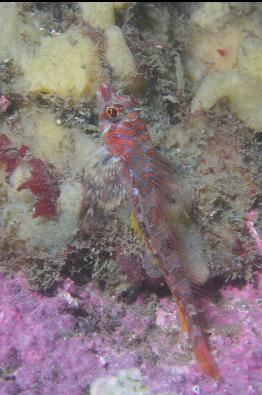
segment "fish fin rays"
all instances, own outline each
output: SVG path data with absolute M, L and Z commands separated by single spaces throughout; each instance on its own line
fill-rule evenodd
M 87 194 L 97 205 L 101 207 L 106 211 L 110 211 L 120 206 L 127 200 L 127 196 L 125 188 L 123 183 L 120 178 L 120 165 L 118 160 L 117 160 L 105 151 L 104 151 L 98 160 L 89 173 L 87 179 Z

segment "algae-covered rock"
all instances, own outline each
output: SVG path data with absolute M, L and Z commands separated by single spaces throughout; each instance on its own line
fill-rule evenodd
M 0 151 L 1 155 L 0 160 L 5 177 L 3 180 L 3 193 L 2 197 L 3 201 L 0 212 L 0 222 L 2 227 L 5 231 L 6 236 L 9 236 L 9 244 L 14 237 L 18 241 L 14 251 L 22 244 L 27 251 L 33 255 L 36 251 L 41 251 L 52 255 L 60 251 L 69 241 L 73 239 L 74 234 L 78 227 L 78 223 L 81 204 L 83 197 L 83 185 L 79 181 L 61 177 L 53 165 L 44 160 L 34 157 L 27 146 L 23 145 L 19 148 L 5 135 L 2 135 Z
M 239 62 L 239 68 L 242 72 L 247 74 L 257 79 L 262 83 L 262 38 L 251 37 L 249 36 L 245 38 L 240 49 L 238 58 Z
M 108 62 L 112 68 L 112 74 L 113 78 L 117 80 L 130 81 L 134 78 L 136 74 L 136 70 L 135 63 L 133 56 L 126 42 L 125 38 L 121 29 L 116 26 L 112 26 L 106 30 L 105 35 L 107 39 L 107 43 L 106 58 Z
M 78 4 L 82 12 L 82 16 L 84 20 L 90 24 L 94 28 L 106 29 L 115 24 L 115 10 L 119 11 L 127 8 L 134 4 L 134 2 L 79 2 Z
M 89 22 L 92 27 L 98 28 L 105 29 L 115 24 L 114 7 L 114 2 L 78 2 L 79 5 L 82 11 L 82 15 L 85 21 Z
M 84 172 L 89 172 L 92 167 L 99 161 L 99 150 L 102 147 L 91 138 L 79 132 L 75 131 L 74 134 L 74 153 L 73 158 L 71 162 L 72 167 L 71 170 L 71 174 L 73 177 Z
M 234 69 L 238 63 L 238 59 L 237 57 L 239 48 L 246 33 L 234 26 L 227 25 L 219 34 L 215 31 L 208 32 L 204 30 L 193 36 L 192 40 L 192 44 L 190 44 L 190 53 L 191 57 L 187 59 L 187 67 L 191 77 L 194 81 L 198 81 L 208 74 L 220 70 Z
M 30 145 L 31 149 L 35 156 L 39 157 L 40 159 L 47 160 L 57 166 L 55 167 L 62 168 L 68 162 L 69 156 L 73 151 L 71 132 L 70 130 L 57 124 L 55 115 L 50 111 L 38 111 L 33 107 L 32 111 L 28 111 L 26 115 L 21 118 L 21 124 L 23 128 L 23 135 L 21 139 L 24 143 Z
M 1 29 L 0 52 L 0 60 L 1 62 L 7 59 L 12 59 L 19 63 L 22 57 L 26 57 L 27 50 L 27 46 L 33 45 L 39 42 L 42 33 L 41 32 L 36 23 L 29 23 L 30 17 L 26 18 L 22 18 L 19 12 L 19 8 L 18 3 L 12 2 L 2 2 L 0 5 L 0 23 Z
M 122 30 L 115 25 L 115 11 L 124 9 L 134 3 L 112 3 L 85 2 L 79 4 L 80 10 L 78 20 L 81 14 L 83 19 L 90 24 L 90 31 L 81 33 L 83 25 L 76 27 L 76 25 L 65 31 L 47 30 L 38 26 L 46 20 L 41 18 L 41 14 L 33 8 L 31 20 L 28 14 L 22 14 L 23 6 L 6 3 L 0 5 L 0 23 L 2 27 L 2 33 L 0 47 L 0 61 L 11 58 L 18 73 L 17 78 L 14 82 L 14 89 L 21 94 L 50 94 L 59 96 L 63 98 L 72 97 L 76 102 L 81 97 L 86 96 L 93 97 L 98 86 L 108 74 L 107 64 L 112 67 L 113 79 L 130 83 L 136 72 L 135 63 L 133 56 L 127 44 Z M 105 35 L 102 31 L 106 30 Z M 106 45 L 102 46 L 103 41 Z
M 135 2 L 113 2 L 114 8 L 116 10 L 122 10 L 127 8 L 137 3 Z
M 195 24 L 204 29 L 217 29 L 224 21 L 224 19 L 228 14 L 230 10 L 230 6 L 229 3 L 223 2 L 202 2 L 200 7 L 194 11 L 191 17 L 191 23 Z
M 201 85 L 197 92 L 197 93 L 192 102 L 191 110 L 194 112 L 202 109 L 205 110 L 211 107 L 219 100 L 224 97 L 228 97 L 233 100 L 237 95 L 239 86 L 240 78 L 239 73 L 234 71 L 219 71 L 211 74 L 206 77 L 204 81 Z
M 243 121 L 251 128 L 255 130 L 262 130 L 262 116 L 261 112 L 262 100 L 262 84 L 240 72 L 236 71 L 229 71 L 225 72 L 217 72 L 207 76 L 201 85 L 195 97 L 192 102 L 192 112 L 194 112 L 202 109 L 206 111 L 222 98 L 228 98 L 232 105 L 232 109 L 236 112 L 239 118 Z
M 71 96 L 76 99 L 87 94 L 93 95 L 102 77 L 102 70 L 96 53 L 96 49 L 89 37 L 83 36 L 75 30 L 72 30 L 54 37 L 47 37 L 43 38 L 40 46 L 36 49 L 33 57 L 26 58 L 22 59 L 22 67 L 24 75 L 21 84 L 24 91 L 37 94 L 42 93 L 46 93 L 58 95 L 64 97 Z
M 8 56 L 12 48 L 12 43 L 13 45 L 15 37 L 18 33 L 18 11 L 15 3 L 10 3 L 4 2 L 0 4 L 0 22 L 1 30 L 0 51 L 2 61 L 4 56 Z
M 188 42 L 189 56 L 186 60 L 187 69 L 193 81 L 197 82 L 201 80 L 208 74 L 220 70 L 237 69 L 239 60 L 238 55 L 244 39 L 249 35 L 256 37 L 261 37 L 262 35 L 259 13 L 254 12 L 254 5 L 249 6 L 248 3 L 244 3 L 202 2 L 193 12 L 190 19 L 191 33 L 190 41 Z
M 247 126 L 255 130 L 262 131 L 262 117 L 261 113 L 262 99 L 262 40 L 248 37 L 244 40 L 238 55 L 239 63 L 238 69 L 229 71 L 218 71 L 209 75 L 204 79 L 197 92 L 192 102 L 191 110 L 194 112 L 202 109 L 207 110 L 211 108 L 216 102 L 223 98 L 227 98 L 231 103 L 233 109 L 237 114 L 240 120 L 244 121 Z
M 25 243 L 29 252 L 33 253 L 37 250 L 53 255 L 60 251 L 73 237 L 77 229 L 79 213 L 82 199 L 83 187 L 78 181 L 65 181 L 61 186 L 60 191 L 60 195 L 57 201 L 57 215 L 55 219 L 49 220 L 41 217 L 33 218 L 35 199 L 32 193 L 28 189 L 21 191 L 17 191 L 17 185 L 20 185 L 21 181 L 28 178 L 28 169 L 24 170 L 23 167 L 18 167 L 14 173 L 11 180 L 11 184 L 8 189 L 9 200 L 1 214 L 1 223 L 5 228 L 7 233 L 11 234 L 15 231 L 17 239 Z

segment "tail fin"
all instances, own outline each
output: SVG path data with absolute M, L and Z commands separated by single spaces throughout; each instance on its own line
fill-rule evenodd
M 194 336 L 194 333 L 191 334 L 192 342 L 192 346 L 195 357 L 201 369 L 204 373 L 210 377 L 215 380 L 218 380 L 220 377 L 219 371 L 214 359 L 209 349 L 206 341 L 203 334 L 200 330 L 200 335 Z
M 194 354 L 197 361 L 200 367 L 203 372 L 214 380 L 218 380 L 220 377 L 219 371 L 214 359 L 209 349 L 203 333 L 198 322 L 198 318 L 193 320 L 191 314 L 186 314 L 184 307 L 181 303 L 177 302 L 178 310 L 178 314 L 181 325 L 182 330 L 187 329 L 189 333 Z M 198 312 L 194 311 L 194 317 L 197 318 L 197 313 Z

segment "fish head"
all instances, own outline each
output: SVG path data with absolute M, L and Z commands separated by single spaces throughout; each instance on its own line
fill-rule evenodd
M 104 135 L 110 132 L 120 132 L 130 125 L 130 122 L 135 123 L 139 115 L 139 110 L 137 109 L 138 103 L 134 97 L 122 94 L 115 92 L 111 85 L 101 84 L 98 89 L 96 97 L 97 103 L 97 107 L 99 115 L 99 131 Z

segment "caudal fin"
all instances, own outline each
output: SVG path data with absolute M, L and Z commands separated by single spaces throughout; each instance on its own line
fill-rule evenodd
M 203 334 L 199 335 L 194 339 L 192 339 L 192 343 L 193 351 L 195 355 L 195 357 L 201 369 L 204 373 L 210 377 L 215 380 L 218 380 L 220 377 L 219 371 L 217 366 L 205 340 Z
M 196 359 L 202 371 L 211 378 L 217 381 L 220 377 L 219 371 L 214 359 L 209 349 L 206 341 L 202 332 L 199 324 L 191 320 L 190 316 L 186 316 L 182 303 L 177 300 L 177 307 L 178 315 L 181 326 L 182 332 L 188 331 L 191 339 L 193 351 Z

